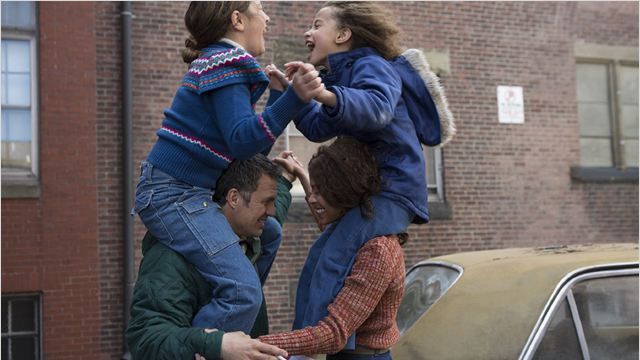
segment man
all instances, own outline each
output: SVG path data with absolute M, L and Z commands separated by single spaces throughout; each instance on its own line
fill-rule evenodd
M 157 242 L 147 232 L 142 245 L 143 257 L 134 291 L 129 325 L 126 331 L 126 339 L 134 359 L 194 359 L 194 354 L 200 354 L 209 360 L 218 359 L 230 360 L 237 359 L 271 359 L 279 355 L 286 356 L 286 352 L 276 347 L 259 342 L 240 332 L 226 332 L 192 327 L 191 322 L 200 308 L 211 301 L 213 290 L 197 270 L 180 255 L 167 247 Z M 289 190 L 295 177 L 287 173 L 280 177 L 280 169 L 263 155 L 257 155 L 247 160 L 233 162 L 218 181 L 214 197 L 235 233 L 240 237 L 249 257 L 253 261 L 262 283 L 265 281 L 276 254 L 281 238 L 280 229 L 275 233 L 263 233 L 262 229 L 267 216 L 274 216 L 282 225 L 291 201 Z M 251 335 L 266 334 L 268 330 L 266 307 L 264 302 Z M 250 240 L 260 235 L 259 243 Z

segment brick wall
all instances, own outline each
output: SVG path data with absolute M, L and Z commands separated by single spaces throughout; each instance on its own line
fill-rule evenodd
M 96 2 L 97 16 L 96 22 L 98 42 L 96 51 L 100 60 L 97 67 L 98 79 L 98 134 L 97 169 L 99 176 L 98 196 L 101 200 L 99 228 L 100 260 L 101 267 L 100 278 L 101 315 L 102 319 L 101 334 L 102 357 L 110 359 L 122 352 L 123 321 L 122 310 L 123 248 L 122 225 L 123 208 L 122 197 L 122 122 L 120 110 L 121 104 L 121 57 L 120 4 L 116 2 Z M 182 17 L 188 2 L 132 2 L 133 19 L 132 24 L 133 107 L 134 149 L 134 186 L 137 181 L 139 166 L 156 139 L 155 133 L 162 119 L 162 112 L 169 104 L 186 67 L 180 59 L 180 48 L 184 42 L 184 29 Z M 145 229 L 137 217 L 134 224 L 136 259 L 135 274 L 139 263 L 141 241 Z
M 98 289 L 97 208 L 95 159 L 96 151 L 96 84 L 95 21 L 94 2 L 79 3 L 72 6 L 58 2 L 39 4 L 39 74 L 40 120 L 39 124 L 41 196 L 37 199 L 2 199 L 2 293 L 41 292 L 43 304 L 43 343 L 45 356 L 49 359 L 78 359 L 99 349 L 100 322 Z

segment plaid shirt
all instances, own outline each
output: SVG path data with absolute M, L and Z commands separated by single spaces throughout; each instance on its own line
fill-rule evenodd
M 316 325 L 289 332 L 273 334 L 259 337 L 260 341 L 277 346 L 292 354 L 329 354 L 336 353 L 343 349 L 349 336 L 355 331 L 357 345 L 375 349 L 388 349 L 398 341 L 399 331 L 396 322 L 397 311 L 403 296 L 405 268 L 402 250 L 396 236 L 382 236 L 370 240 L 359 250 L 350 274 L 346 279 L 343 287 L 328 309 L 328 315 Z

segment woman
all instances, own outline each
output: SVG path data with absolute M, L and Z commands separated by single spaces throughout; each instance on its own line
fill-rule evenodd
M 368 240 L 358 251 L 350 273 L 345 280 L 341 290 L 327 309 L 327 315 L 315 325 L 305 327 L 294 331 L 261 336 L 259 340 L 279 347 L 293 355 L 298 354 L 309 355 L 325 353 L 330 354 L 326 359 L 391 359 L 389 349 L 399 339 L 399 331 L 396 324 L 396 315 L 403 294 L 405 266 L 401 245 L 406 239 L 406 234 L 381 236 Z M 329 145 L 320 147 L 309 163 L 310 183 L 301 166 L 285 169 L 296 174 L 303 184 L 309 205 L 320 226 L 326 228 L 318 241 L 325 241 L 341 218 L 348 210 L 358 207 L 363 218 L 369 219 L 374 216 L 370 197 L 380 192 L 382 184 L 376 161 L 364 145 L 351 138 L 341 137 Z M 355 348 L 344 351 L 347 339 L 355 332 Z M 300 305 L 297 301 L 296 308 Z

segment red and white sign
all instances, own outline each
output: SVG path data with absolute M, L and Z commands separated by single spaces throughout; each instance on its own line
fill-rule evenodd
M 498 109 L 499 123 L 512 124 L 524 124 L 524 111 L 523 88 L 518 86 L 497 86 L 497 97 Z

